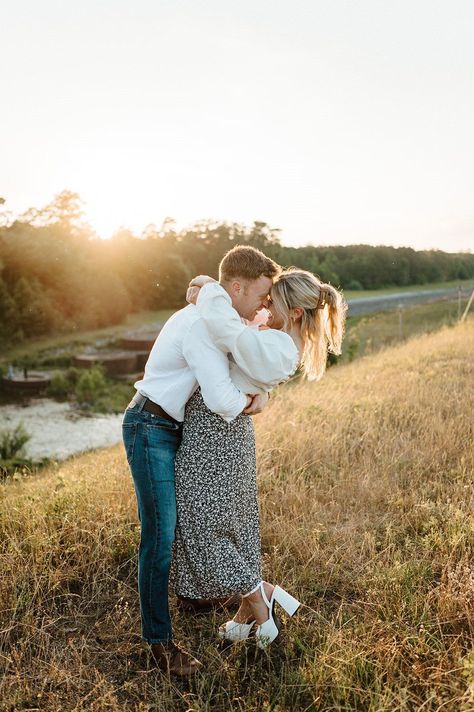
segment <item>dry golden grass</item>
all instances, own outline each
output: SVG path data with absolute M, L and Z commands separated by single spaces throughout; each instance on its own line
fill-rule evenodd
M 473 446 L 474 330 L 469 322 L 330 370 L 320 384 L 288 384 L 273 398 L 267 412 L 256 419 L 258 444 L 265 574 L 299 596 L 306 606 L 286 627 L 285 639 L 268 654 L 256 655 L 252 642 L 224 651 L 217 650 L 213 636 L 218 619 L 176 617 L 176 633 L 206 662 L 205 673 L 191 683 L 174 683 L 148 667 L 147 652 L 140 642 L 135 560 L 138 532 L 134 494 L 121 447 L 82 456 L 31 479 L 3 485 L 0 512 L 1 579 L 0 586 L 1 615 L 0 664 L 5 670 L 0 682 L 0 710 L 188 711 L 391 710 L 474 710 L 474 601 Z

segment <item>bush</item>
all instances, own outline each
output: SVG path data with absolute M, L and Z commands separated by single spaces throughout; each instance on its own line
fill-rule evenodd
M 58 371 L 54 373 L 49 387 L 47 393 L 48 396 L 61 400 L 65 400 L 70 395 L 75 394 L 75 388 L 83 372 L 81 370 L 74 367 L 70 367 L 65 371 Z
M 62 400 L 67 399 L 67 397 L 71 391 L 71 385 L 68 379 L 66 374 L 63 372 L 55 372 L 52 377 L 50 384 L 47 390 L 47 396 L 55 398 Z
M 13 430 L 4 430 L 0 431 L 0 459 L 5 460 L 11 459 L 15 456 L 20 453 L 26 443 L 31 437 L 25 429 L 23 423 L 19 423 Z
M 66 376 L 70 384 L 74 386 L 76 385 L 79 379 L 82 374 L 83 373 L 81 369 L 74 367 L 69 367 L 66 372 Z
M 107 388 L 107 382 L 103 370 L 97 366 L 96 367 L 86 370 L 79 376 L 75 388 L 75 395 L 79 403 L 92 405 L 100 398 L 105 395 Z
M 346 289 L 354 291 L 363 290 L 363 286 L 360 281 L 356 279 L 352 279 L 346 286 Z

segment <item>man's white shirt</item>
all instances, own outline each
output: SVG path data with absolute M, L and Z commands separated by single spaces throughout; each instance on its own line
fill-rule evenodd
M 227 356 L 213 341 L 198 309 L 192 304 L 176 313 L 168 320 L 158 336 L 148 358 L 143 379 L 137 381 L 134 385 L 138 392 L 158 404 L 171 416 L 180 422 L 184 421 L 184 415 L 186 403 L 200 385 L 203 399 L 207 407 L 229 422 L 239 415 L 246 406 L 246 395 L 233 384 L 229 372 L 229 362 Z

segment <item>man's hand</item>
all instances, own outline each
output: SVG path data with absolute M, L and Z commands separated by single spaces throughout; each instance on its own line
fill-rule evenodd
M 255 415 L 261 413 L 264 409 L 268 403 L 269 397 L 268 393 L 260 394 L 254 395 L 251 402 L 243 412 L 244 414 L 249 415 Z

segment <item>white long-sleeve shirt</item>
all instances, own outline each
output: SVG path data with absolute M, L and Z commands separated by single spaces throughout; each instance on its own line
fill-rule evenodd
M 230 355 L 230 375 L 233 382 L 240 390 L 248 394 L 263 393 L 270 391 L 273 387 L 287 380 L 296 371 L 300 358 L 300 354 L 292 338 L 284 332 L 273 329 L 262 330 L 243 324 L 238 312 L 233 308 L 230 296 L 218 282 L 205 284 L 200 290 L 196 306 L 215 344 L 225 353 Z
M 143 395 L 161 406 L 167 413 L 180 422 L 184 420 L 185 404 L 200 385 L 203 399 L 208 408 L 229 422 L 242 412 L 247 402 L 245 394 L 234 385 L 230 377 L 228 357 L 214 343 L 198 310 L 194 305 L 190 305 L 176 313 L 168 320 L 156 339 L 145 367 L 144 377 L 133 385 Z

